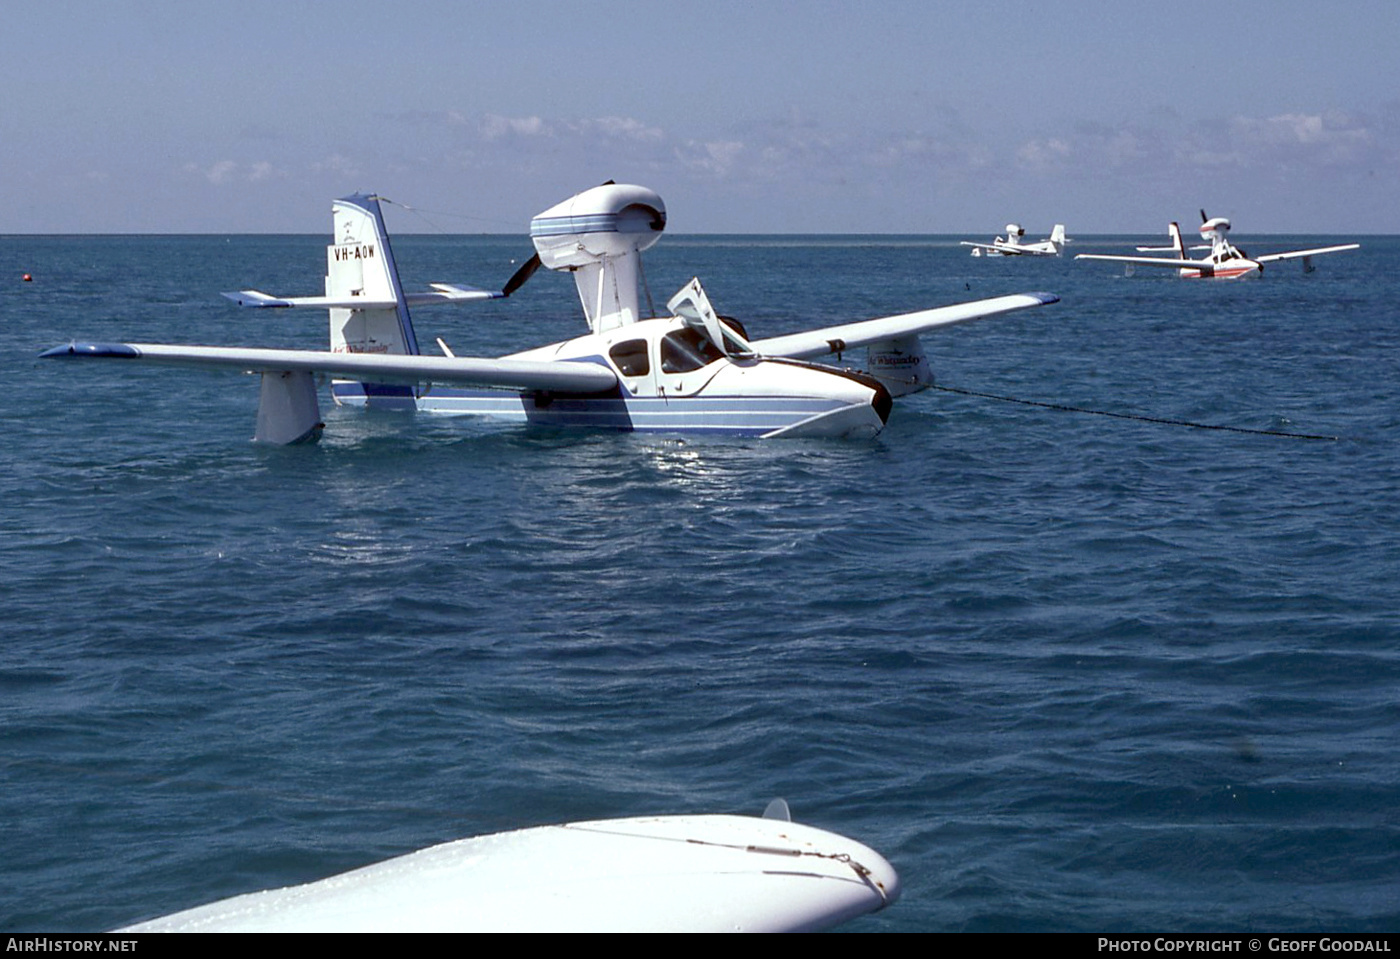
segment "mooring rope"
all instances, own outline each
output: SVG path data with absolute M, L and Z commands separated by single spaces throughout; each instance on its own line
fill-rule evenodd
M 936 389 L 958 394 L 1062 411 L 1082 413 L 1160 424 L 1212 430 L 1312 440 L 1339 441 L 1339 436 L 1298 433 L 1284 431 L 1255 429 L 1232 426 L 1208 424 L 1184 420 L 1153 417 L 1138 414 L 1120 413 L 1024 399 L 933 384 Z

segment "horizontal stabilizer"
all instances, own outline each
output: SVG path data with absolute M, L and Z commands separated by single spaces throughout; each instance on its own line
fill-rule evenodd
M 353 297 L 349 298 L 320 296 L 298 297 L 276 297 L 254 290 L 232 292 L 223 292 L 223 296 L 244 307 L 255 308 L 289 308 L 304 307 L 308 308 L 391 309 L 398 305 L 392 300 L 376 300 L 365 297 Z
M 356 296 L 344 297 L 313 296 L 301 297 L 276 297 L 254 289 L 234 292 L 223 292 L 223 296 L 244 307 L 255 308 L 305 308 L 366 310 L 373 309 L 394 309 L 398 304 L 393 300 L 382 300 Z M 446 302 L 463 302 L 502 298 L 503 292 L 485 290 L 461 284 L 433 283 L 433 290 L 405 295 L 405 302 L 410 305 L 419 305 Z
M 378 383 L 437 384 L 578 393 L 604 392 L 617 386 L 617 376 L 606 366 L 589 362 L 494 359 L 391 354 L 366 354 L 256 348 L 114 343 L 73 343 L 42 352 L 43 358 L 114 358 L 145 361 L 165 365 L 247 372 L 305 372 Z
M 414 293 L 405 295 L 410 304 L 437 302 L 453 302 L 474 301 L 501 298 L 505 295 L 502 291 L 491 291 L 463 284 L 431 283 L 434 292 Z
M 1058 302 L 1059 297 L 1049 293 L 1025 293 L 987 299 L 933 309 L 863 321 L 783 336 L 753 341 L 751 345 L 760 355 L 799 358 L 811 358 L 912 335 L 936 328 Z

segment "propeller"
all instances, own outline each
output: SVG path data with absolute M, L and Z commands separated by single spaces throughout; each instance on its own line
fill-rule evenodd
M 537 252 L 531 258 L 524 263 L 506 283 L 502 289 L 502 295 L 507 298 L 526 283 L 541 266 L 541 258 Z
M 538 252 L 525 262 L 509 279 L 502 288 L 503 297 L 509 297 L 527 282 L 542 265 L 540 256 Z M 612 185 L 615 181 L 608 179 L 601 185 Z

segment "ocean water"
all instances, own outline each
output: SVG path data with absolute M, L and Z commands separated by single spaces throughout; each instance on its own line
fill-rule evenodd
M 450 839 L 552 822 L 669 813 L 753 813 L 781 795 L 799 820 L 867 842 L 900 870 L 903 899 L 846 930 L 1393 931 L 1400 927 L 1400 414 L 1399 237 L 1364 237 L 1362 251 L 1320 259 L 1316 274 L 1279 264 L 1256 282 L 1202 283 L 1066 260 L 974 260 L 949 237 L 666 237 L 646 260 L 657 304 L 697 273 L 715 304 L 758 336 L 1011 292 L 1049 289 L 1063 302 L 926 336 L 940 385 L 1070 407 L 1334 439 L 1205 430 L 932 390 L 898 401 L 887 431 L 870 441 L 739 441 L 530 430 L 471 421 L 326 409 L 320 445 L 274 450 L 250 444 L 258 384 L 245 376 L 37 360 L 39 350 L 77 338 L 322 347 L 323 313 L 237 310 L 215 294 L 248 286 L 285 294 L 318 292 L 326 237 L 0 237 L 0 362 L 14 390 L 0 407 L 0 929 L 103 930 L 238 893 L 310 880 Z M 575 335 L 583 328 L 569 279 L 543 272 L 510 301 L 416 313 L 421 341 L 442 335 L 459 354 L 494 355 Z M 530 250 L 522 237 L 400 236 L 394 245 L 406 282 L 501 283 Z M 1271 237 L 1244 243 L 1254 253 L 1335 238 Z M 1124 250 L 1123 237 L 1081 239 L 1072 252 Z

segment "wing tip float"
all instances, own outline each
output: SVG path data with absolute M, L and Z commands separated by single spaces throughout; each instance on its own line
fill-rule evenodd
M 900 876 L 884 857 L 860 842 L 779 816 L 685 815 L 591 821 L 530 828 L 444 843 L 304 885 L 245 894 L 126 927 L 127 932 L 582 931 L 663 931 L 667 932 L 818 931 L 887 907 L 900 897 Z
M 131 359 L 141 359 L 141 352 L 129 344 L 117 343 L 81 342 L 74 340 L 66 344 L 40 352 L 39 357 L 45 359 L 83 357 Z

